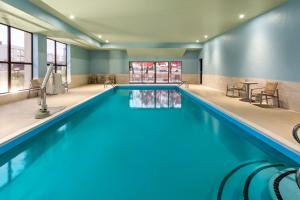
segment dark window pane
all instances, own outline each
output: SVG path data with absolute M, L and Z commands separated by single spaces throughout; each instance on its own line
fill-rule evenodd
M 8 92 L 8 64 L 6 64 L 0 63 L 0 93 L 4 93 Z
M 66 44 L 61 43 L 57 42 L 56 43 L 56 61 L 57 65 L 67 65 L 66 50 Z
M 32 35 L 29 33 L 13 28 L 11 28 L 11 61 L 14 62 L 24 62 L 31 63 L 32 61 Z
M 168 83 L 168 76 L 169 66 L 169 62 L 157 62 L 156 65 L 156 83 Z
M 169 82 L 172 83 L 181 82 L 181 76 L 182 66 L 182 62 L 180 61 L 174 61 L 170 62 L 170 73 Z
M 29 89 L 30 85 L 30 82 L 32 78 L 32 65 L 24 64 L 12 64 L 11 67 L 11 92 L 19 91 L 20 90 Z
M 8 61 L 8 27 L 4 25 L 1 25 L 0 23 L 0 61 Z
M 55 41 L 47 39 L 47 64 L 54 64 L 55 62 Z

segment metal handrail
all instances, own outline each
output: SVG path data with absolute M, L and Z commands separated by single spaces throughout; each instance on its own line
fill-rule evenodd
M 300 124 L 297 124 L 293 129 L 293 136 L 296 141 L 300 144 L 300 139 L 298 135 L 298 131 L 300 128 Z M 298 168 L 296 172 L 296 177 L 295 175 L 296 182 L 300 190 L 300 168 Z
M 298 168 L 298 170 L 296 172 L 296 182 L 300 190 L 300 168 Z
M 188 82 L 186 81 L 181 81 L 178 83 L 178 87 L 180 87 L 185 84 L 188 88 Z
M 300 124 L 297 124 L 293 129 L 293 136 L 296 141 L 300 144 L 300 139 L 298 135 L 298 131 L 300 128 Z

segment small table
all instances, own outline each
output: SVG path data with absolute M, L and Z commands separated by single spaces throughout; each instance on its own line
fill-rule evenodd
M 250 85 L 254 85 L 259 83 L 255 82 L 247 81 L 242 81 L 244 82 L 240 82 L 245 85 L 246 85 L 246 91 L 247 97 L 241 100 L 246 101 L 252 102 L 251 101 L 250 96 Z

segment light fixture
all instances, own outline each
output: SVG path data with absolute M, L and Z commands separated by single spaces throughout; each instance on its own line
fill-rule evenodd
M 208 35 L 205 35 L 204 38 L 207 39 L 208 37 Z
M 105 40 L 106 43 L 109 43 L 109 40 Z
M 102 37 L 102 35 L 98 35 L 98 38 L 101 39 Z
M 240 14 L 239 17 L 240 19 L 244 19 L 245 18 L 245 14 Z
M 75 17 L 74 15 L 70 15 L 69 17 L 72 21 L 73 19 L 74 21 Z
M 196 43 L 199 43 L 200 41 L 201 40 L 196 40 Z

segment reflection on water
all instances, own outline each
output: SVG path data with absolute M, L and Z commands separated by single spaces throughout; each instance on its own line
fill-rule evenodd
M 62 126 L 58 128 L 56 132 L 52 134 L 42 136 L 38 136 L 34 138 L 30 141 L 30 140 L 17 147 L 15 151 L 10 151 L 0 156 L 0 191 L 5 186 L 12 182 L 16 178 L 41 156 L 45 153 L 48 148 L 63 138 L 65 132 L 68 128 L 67 124 L 63 124 Z M 40 142 L 33 142 L 38 140 Z
M 130 108 L 181 108 L 181 100 L 182 102 L 181 95 L 175 90 L 131 90 L 129 96 L 129 104 Z

